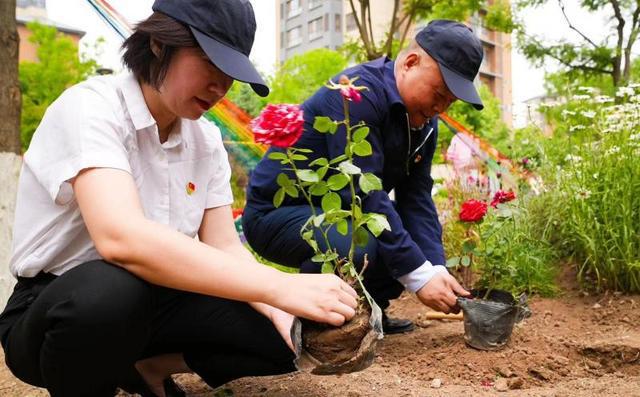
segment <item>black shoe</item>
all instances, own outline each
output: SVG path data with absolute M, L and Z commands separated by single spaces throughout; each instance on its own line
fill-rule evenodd
M 390 334 L 407 333 L 413 331 L 415 327 L 413 322 L 408 319 L 403 319 L 391 318 L 384 314 L 383 315 L 382 322 L 383 330 L 384 334 Z

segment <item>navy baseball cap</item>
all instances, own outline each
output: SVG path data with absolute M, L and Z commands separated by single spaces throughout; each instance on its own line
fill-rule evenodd
M 264 97 L 270 93 L 268 87 L 249 59 L 249 55 L 253 44 L 256 28 L 256 23 L 253 8 L 248 0 L 156 0 L 152 6 L 153 10 L 169 16 L 189 26 L 196 40 L 213 64 L 226 74 L 236 80 L 248 83 L 257 94 Z
M 444 80 L 448 88 L 455 97 L 472 105 L 478 110 L 482 110 L 484 106 L 473 83 L 481 65 L 483 57 L 483 48 L 481 43 L 470 28 L 459 22 L 447 20 L 433 20 L 415 36 L 416 41 L 438 64 Z

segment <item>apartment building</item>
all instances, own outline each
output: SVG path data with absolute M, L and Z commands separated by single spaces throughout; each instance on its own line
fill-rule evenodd
M 33 33 L 25 26 L 30 22 L 37 21 L 45 25 L 53 26 L 60 32 L 73 40 L 77 46 L 80 40 L 86 33 L 69 26 L 50 20 L 47 14 L 45 0 L 17 0 L 16 5 L 16 18 L 17 30 L 20 38 L 19 47 L 19 61 L 25 61 L 38 62 L 36 45 L 28 39 Z
M 283 62 L 293 56 L 317 48 L 337 49 L 347 40 L 358 36 L 357 26 L 348 0 L 275 0 L 276 12 L 276 41 L 277 61 Z M 512 125 L 511 39 L 510 34 L 492 31 L 482 27 L 483 11 L 471 17 L 468 24 L 482 41 L 485 53 L 477 82 L 486 84 L 501 103 L 503 119 L 508 125 Z M 373 35 L 377 43 L 383 40 L 393 11 L 393 2 L 388 0 L 371 0 Z M 414 27 L 411 36 L 426 24 L 418 22 Z

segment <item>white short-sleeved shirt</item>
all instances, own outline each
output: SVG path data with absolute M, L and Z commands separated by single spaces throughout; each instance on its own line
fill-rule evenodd
M 69 181 L 83 169 L 96 167 L 120 169 L 132 174 L 146 217 L 195 238 L 206 209 L 232 204 L 233 199 L 229 182 L 231 172 L 219 129 L 213 124 L 203 119 L 197 120 L 179 119 L 166 142 L 161 145 L 156 123 L 145 102 L 140 86 L 134 77 L 129 73 L 116 76 L 96 77 L 68 89 L 48 108 L 25 155 L 19 183 L 13 233 L 13 253 L 9 268 L 15 276 L 31 277 L 42 271 L 59 275 L 82 263 L 100 258 L 82 218 Z

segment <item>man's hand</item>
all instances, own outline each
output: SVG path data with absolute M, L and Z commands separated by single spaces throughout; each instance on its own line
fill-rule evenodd
M 437 274 L 415 294 L 422 303 L 436 310 L 446 313 L 452 312 L 456 313 L 460 310 L 457 304 L 457 296 L 468 296 L 471 294 L 458 283 L 454 277 L 447 273 L 442 272 Z

